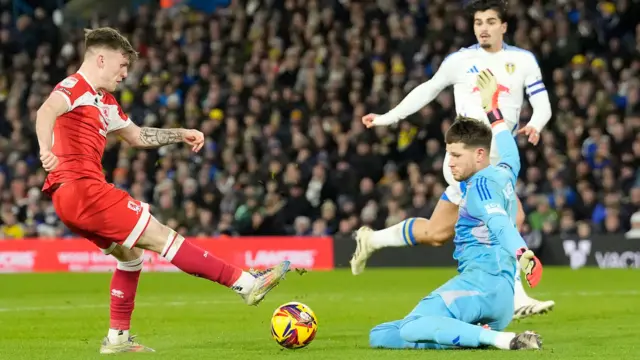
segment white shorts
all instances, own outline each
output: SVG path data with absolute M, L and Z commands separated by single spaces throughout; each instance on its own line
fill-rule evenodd
M 445 191 L 441 197 L 441 199 L 448 201 L 458 206 L 462 198 L 463 190 L 465 184 L 459 182 L 454 179 L 453 175 L 449 166 L 449 153 L 447 152 L 444 159 L 443 168 L 443 174 L 446 181 L 448 185 Z M 492 140 L 490 156 L 490 161 L 492 165 L 497 165 L 500 159 L 494 137 Z
M 448 185 L 441 197 L 441 199 L 448 201 L 456 205 L 459 205 L 462 198 L 463 191 L 462 188 L 462 184 L 454 179 L 451 169 L 448 164 L 449 164 L 449 153 L 447 152 L 444 159 L 443 170 L 443 174 L 446 181 Z

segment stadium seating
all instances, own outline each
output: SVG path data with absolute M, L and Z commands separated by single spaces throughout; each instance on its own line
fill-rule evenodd
M 445 91 L 433 103 L 397 126 L 366 130 L 359 121 L 366 112 L 386 112 L 415 86 L 431 77 L 446 54 L 474 43 L 471 25 L 456 1 L 380 1 L 376 2 L 332 1 L 331 8 L 316 0 L 232 1 L 230 6 L 207 14 L 184 7 L 160 9 L 152 4 L 122 10 L 112 17 L 94 17 L 87 26 L 113 26 L 125 32 L 141 55 L 116 97 L 137 125 L 199 128 L 207 137 L 207 144 L 199 155 L 179 146 L 152 151 L 132 151 L 113 139 L 105 152 L 104 167 L 108 180 L 152 205 L 155 216 L 187 235 L 315 235 L 347 234 L 364 223 L 380 228 L 396 223 L 409 216 L 429 216 L 445 186 L 441 173 L 444 155 L 443 132 L 455 116 L 451 91 Z M 551 234 L 625 233 L 640 220 L 640 31 L 637 2 L 618 2 L 628 7 L 617 8 L 614 2 L 563 2 L 545 1 L 528 8 L 524 1 L 510 0 L 509 43 L 536 53 L 555 113 L 536 148 L 519 138 L 523 163 L 518 189 L 527 213 L 526 239 L 539 239 Z M 34 127 L 36 111 L 56 83 L 77 70 L 82 50 L 82 28 L 70 26 L 72 18 L 54 22 L 50 8 L 14 16 L 13 8 L 2 7 L 0 37 L 0 239 L 73 235 L 58 221 L 49 199 L 39 191 L 45 175 L 40 166 Z M 532 112 L 527 105 L 520 117 L 526 121 Z

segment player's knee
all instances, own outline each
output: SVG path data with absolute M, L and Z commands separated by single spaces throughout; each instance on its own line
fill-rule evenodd
M 369 343 L 370 347 L 375 348 L 390 348 L 394 347 L 394 343 L 401 341 L 399 333 L 399 330 L 397 326 L 390 326 L 387 324 L 381 324 L 371 329 L 369 336 Z
M 414 319 L 413 321 L 409 321 L 404 323 L 399 329 L 399 335 L 402 340 L 403 338 L 403 341 L 412 342 L 414 341 L 416 331 L 414 323 L 416 322 Z
M 142 270 L 144 262 L 144 258 L 141 254 L 141 256 L 133 260 L 125 261 L 118 261 L 117 266 L 116 266 L 118 270 L 133 272 Z
M 143 250 L 138 248 L 129 249 L 121 245 L 114 244 L 115 246 L 110 247 L 109 252 L 105 253 L 114 257 L 119 261 L 125 262 L 134 260 L 140 258 L 143 254 Z
M 399 330 L 399 334 L 402 340 L 408 342 L 416 342 L 424 340 L 424 335 L 430 332 L 425 331 L 425 327 L 429 327 L 431 321 L 427 321 L 428 317 L 420 316 L 405 322 L 400 326 Z
M 152 217 L 147 227 L 136 245 L 137 247 L 155 252 L 162 255 L 167 252 L 167 248 L 177 243 L 176 240 L 178 240 L 178 247 L 185 238 L 176 239 L 176 232 L 162 224 L 156 219 Z
M 117 269 L 124 271 L 128 271 L 133 272 L 142 270 L 143 265 L 144 261 L 144 251 L 138 248 L 130 249 L 125 248 L 121 246 L 117 246 L 114 250 L 111 255 L 117 259 Z

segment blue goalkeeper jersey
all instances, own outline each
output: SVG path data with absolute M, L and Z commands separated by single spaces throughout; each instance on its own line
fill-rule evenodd
M 466 270 L 476 269 L 495 275 L 503 275 L 513 279 L 516 269 L 516 251 L 526 244 L 517 230 L 515 223 L 517 211 L 517 203 L 515 191 L 515 185 L 520 166 L 519 154 L 515 141 L 504 123 L 496 125 L 493 129 L 495 144 L 500 154 L 500 162 L 496 165 L 491 165 L 479 171 L 461 184 L 463 195 L 459 208 L 459 217 L 455 227 L 456 235 L 454 239 L 455 249 L 453 257 L 458 261 L 458 271 L 462 272 Z

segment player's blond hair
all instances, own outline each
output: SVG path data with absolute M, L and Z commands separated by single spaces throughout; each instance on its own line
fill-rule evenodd
M 138 59 L 138 54 L 133 47 L 127 38 L 122 35 L 118 30 L 110 27 L 101 27 L 103 28 L 91 29 L 85 29 L 85 51 L 88 51 L 93 48 L 103 47 L 111 50 L 122 51 L 123 55 L 127 57 L 130 63 L 132 63 Z
M 458 116 L 455 121 L 447 131 L 445 135 L 445 140 L 446 144 L 461 143 L 468 147 L 479 148 L 484 148 L 490 151 L 492 138 L 492 129 L 484 123 L 476 119 L 463 116 Z

